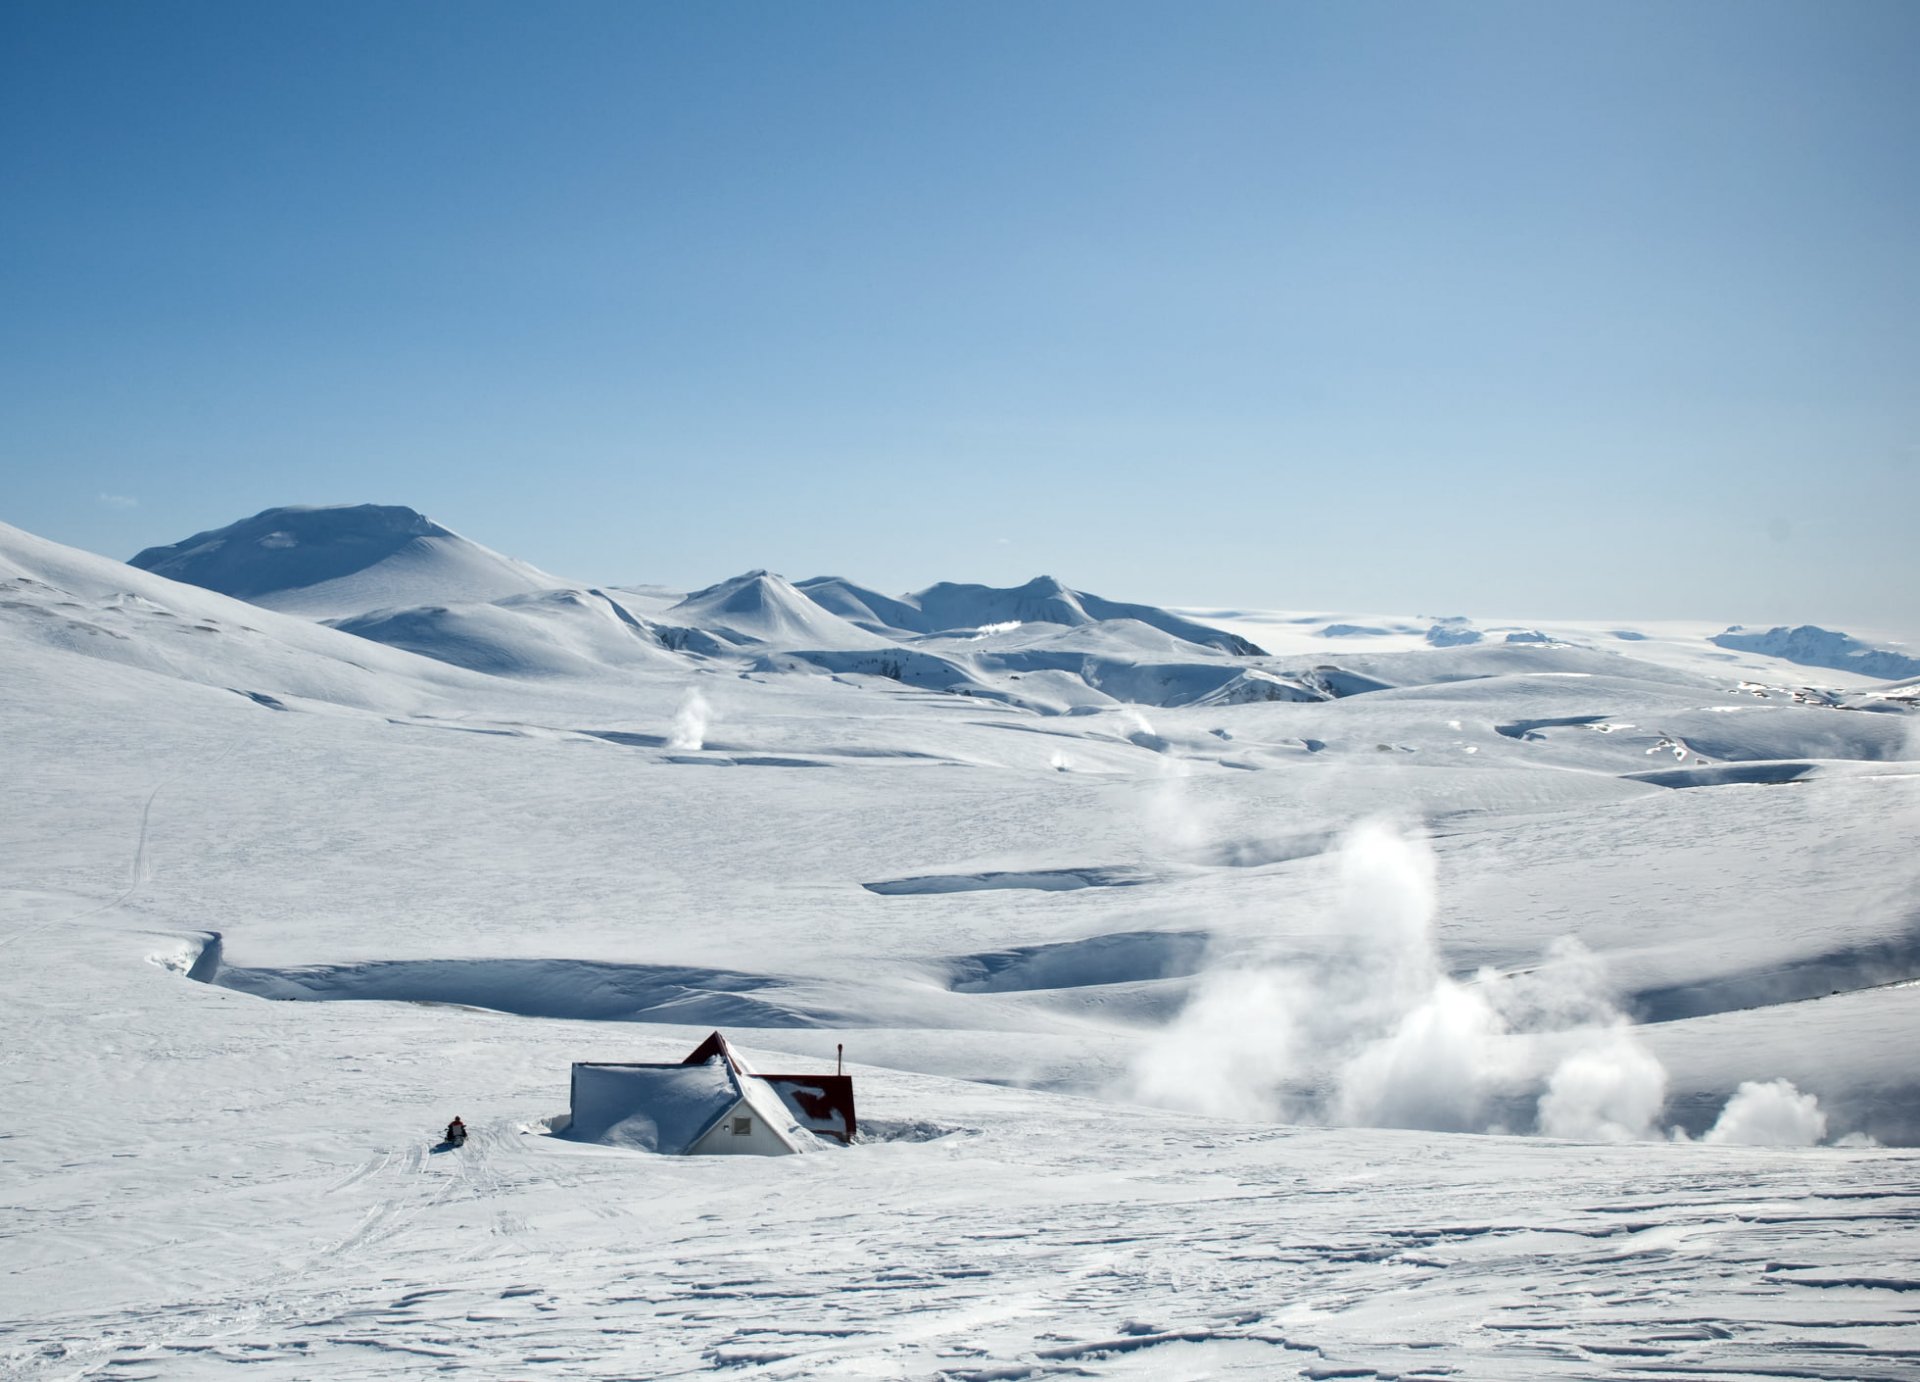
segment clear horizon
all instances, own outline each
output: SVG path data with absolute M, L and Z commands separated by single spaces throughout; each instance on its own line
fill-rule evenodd
M 0 20 L 0 453 L 8 523 L 120 559 L 285 503 L 402 503 L 489 547 L 570 578 L 696 588 L 756 566 L 904 591 L 947 580 L 1013 585 L 1044 571 L 1078 588 L 1155 605 L 1798 624 L 1912 638 L 1920 615 L 1901 567 L 1920 508 L 1920 95 L 1920 10 L 1905 4 L 1295 5 L 816 8 L 340 4 L 323 10 L 20 3 Z

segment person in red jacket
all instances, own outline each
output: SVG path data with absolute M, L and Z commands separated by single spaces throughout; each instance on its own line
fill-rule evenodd
M 456 1145 L 464 1142 L 467 1135 L 467 1129 L 460 1117 L 456 1115 L 446 1129 L 445 1140 Z

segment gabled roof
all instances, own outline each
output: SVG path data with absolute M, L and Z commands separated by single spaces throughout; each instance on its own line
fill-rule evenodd
M 573 1067 L 571 1137 L 666 1154 L 684 1154 L 740 1100 L 732 1070 L 722 1061 L 698 1065 L 576 1063 Z
M 779 1139 L 798 1151 L 802 1149 L 803 1141 L 809 1140 L 807 1133 L 796 1124 L 789 1109 L 776 1092 L 762 1080 L 754 1077 L 736 1075 L 735 1078 L 743 1100 Z
M 805 1150 L 805 1136 L 778 1095 L 759 1078 L 738 1072 L 729 1060 L 718 1055 L 704 1062 L 671 1064 L 582 1062 L 573 1064 L 570 1137 L 670 1155 L 686 1154 L 743 1101 L 763 1121 L 774 1137 L 795 1152 Z
M 701 1064 L 721 1056 L 738 1073 L 752 1075 L 757 1073 L 719 1031 L 715 1030 L 683 1060 L 683 1064 Z
M 780 1098 L 797 1124 L 818 1136 L 830 1137 L 844 1144 L 851 1142 L 857 1130 L 852 1077 L 843 1075 L 789 1075 L 767 1074 L 759 1076 Z
M 687 1064 L 703 1063 L 717 1058 L 725 1060 L 738 1074 L 755 1077 L 771 1087 L 795 1122 L 808 1131 L 846 1143 L 850 1141 L 857 1130 L 852 1078 L 845 1075 L 788 1075 L 757 1072 L 717 1029 L 704 1040 L 684 1059 Z

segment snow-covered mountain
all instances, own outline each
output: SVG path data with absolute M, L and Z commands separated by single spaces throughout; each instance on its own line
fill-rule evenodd
M 824 607 L 849 620 L 883 632 L 929 634 L 963 632 L 1004 624 L 1035 623 L 1075 627 L 1108 620 L 1131 620 L 1149 625 L 1184 641 L 1240 656 L 1260 656 L 1261 649 L 1246 639 L 1151 606 L 1121 603 L 1071 589 L 1051 577 L 1040 576 L 1019 587 L 1005 588 L 943 582 L 906 596 L 888 597 L 835 576 L 799 581 L 798 588 Z
M 41 664 L 26 648 L 54 655 L 54 664 L 99 671 L 100 663 L 220 691 L 297 697 L 337 706 L 400 712 L 451 695 L 462 699 L 476 694 L 477 679 L 440 660 L 375 645 L 298 616 L 280 613 L 51 542 L 0 523 L 0 596 L 8 617 L 4 633 L 22 651 L 11 666 L 16 677 Z
M 1259 656 L 1259 649 L 1244 638 L 1153 607 L 1104 600 L 1043 577 L 1015 589 L 946 584 L 894 600 L 836 578 L 792 584 L 778 574 L 755 570 L 665 603 L 614 589 L 578 589 L 444 529 L 411 509 L 367 506 L 276 510 L 136 556 L 133 565 L 271 608 L 313 615 L 357 636 L 488 674 L 523 677 L 613 677 L 670 654 L 741 661 L 764 674 L 870 676 L 1052 710 L 1136 700 L 1160 706 L 1213 695 L 1279 695 L 1280 682 L 1217 659 Z M 1086 631 L 1050 656 L 979 646 L 982 639 L 1019 626 L 1045 637 L 1065 631 Z M 1153 646 L 1143 647 L 1131 631 L 1155 630 Z M 1048 674 L 1025 688 L 1013 683 L 1038 671 Z M 1294 683 L 1283 694 L 1316 695 Z
M 466 539 L 407 507 L 364 505 L 273 508 L 222 528 L 201 532 L 175 544 L 145 549 L 129 560 L 134 566 L 266 607 L 321 618 L 352 616 L 373 610 L 461 602 L 482 602 L 554 589 L 565 582 Z
M 757 569 L 693 593 L 660 614 L 661 621 L 704 630 L 741 644 L 756 643 L 783 649 L 874 649 L 892 646 L 889 639 L 863 629 L 818 604 L 781 576 Z
M 1762 633 L 1735 625 L 1710 640 L 1720 647 L 1760 653 L 1800 665 L 1840 670 L 1856 676 L 1898 681 L 1920 677 L 1920 658 L 1867 644 L 1847 634 L 1808 625 L 1793 627 L 1776 626 Z
M 1906 1301 L 1920 1272 L 1920 1225 L 1907 1210 L 1920 1157 L 1920 864 L 1920 712 L 1885 690 L 1807 687 L 1802 670 L 1684 626 L 1485 625 L 1481 642 L 1432 646 L 1433 619 L 1239 611 L 1218 620 L 1274 655 L 1243 655 L 1133 617 L 901 628 L 899 611 L 753 574 L 686 598 L 564 587 L 347 615 L 407 650 L 0 528 L 0 1048 L 9 1077 L 0 1146 L 0 1375 L 399 1377 L 429 1367 L 486 1375 L 651 1376 L 726 1368 L 767 1376 L 1763 1376 L 1905 1377 L 1920 1344 Z M 761 1069 L 832 1071 L 841 1045 L 858 1088 L 862 1140 L 789 1160 L 666 1158 L 554 1134 L 574 1061 L 674 1061 L 720 1024 Z M 472 1129 L 459 1152 L 428 1150 L 454 1112 Z
M 381 609 L 327 622 L 343 632 L 471 669 L 499 676 L 591 678 L 673 661 L 661 631 L 653 623 L 633 613 L 615 596 L 599 590 L 556 589 L 507 597 L 493 602 Z

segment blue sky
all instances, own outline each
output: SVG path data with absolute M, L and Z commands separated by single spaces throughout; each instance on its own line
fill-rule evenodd
M 1043 571 L 1118 599 L 1475 615 L 1811 621 L 1920 634 L 1912 567 L 1920 478 L 1920 4 L 1397 4 L 229 4 L 12 1 L 0 28 L 0 519 L 117 557 L 282 503 L 403 502 L 494 548 L 588 581 L 702 584 L 756 565 L 904 590 L 944 579 L 1013 582 Z

